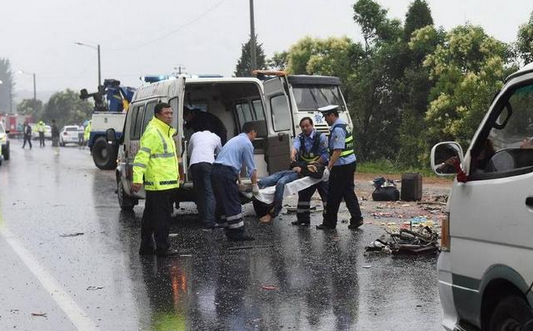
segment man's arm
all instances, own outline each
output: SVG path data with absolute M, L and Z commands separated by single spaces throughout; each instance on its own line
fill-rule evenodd
M 132 192 L 138 192 L 141 188 L 143 184 L 143 180 L 151 154 L 151 148 L 147 147 L 150 145 L 150 138 L 149 133 L 141 136 L 140 146 L 139 150 L 136 155 L 133 164 L 133 177 Z
M 328 164 L 328 168 L 330 171 L 339 158 L 342 152 L 342 150 L 336 150 L 338 149 L 334 150 L 332 155 Z

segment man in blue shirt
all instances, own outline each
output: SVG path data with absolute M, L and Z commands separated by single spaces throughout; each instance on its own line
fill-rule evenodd
M 291 160 L 295 162 L 311 164 L 318 164 L 327 165 L 328 159 L 328 144 L 326 135 L 318 132 L 314 129 L 313 122 L 310 117 L 303 117 L 299 124 L 302 131 L 294 140 L 291 155 Z M 298 193 L 299 197 L 297 207 L 297 220 L 290 223 L 294 225 L 310 226 L 310 202 L 313 195 L 317 190 L 322 200 L 324 208 L 324 216 L 326 210 L 328 195 L 328 182 L 322 181 Z
M 254 158 L 254 148 L 251 142 L 256 139 L 257 133 L 255 126 L 252 122 L 246 122 L 242 128 L 242 133 L 228 141 L 223 147 L 217 157 L 213 165 L 213 170 L 211 176 L 213 190 L 216 200 L 216 205 L 217 223 L 220 223 L 226 230 L 226 234 L 229 241 L 243 241 L 254 240 L 254 238 L 246 234 L 244 230 L 244 223 L 241 204 L 238 187 L 239 175 L 245 165 L 247 174 L 250 178 L 255 191 L 258 190 L 257 185 L 257 173 Z
M 328 191 L 328 200 L 325 217 L 323 223 L 315 228 L 322 230 L 335 229 L 337 224 L 337 214 L 343 197 L 351 216 L 349 229 L 357 229 L 363 224 L 363 220 L 358 200 L 354 190 L 354 176 L 356 168 L 356 158 L 354 151 L 353 137 L 351 131 L 346 122 L 339 118 L 338 110 L 339 106 L 331 105 L 319 109 L 330 127 L 329 146 L 330 159 L 328 165 L 330 172 Z

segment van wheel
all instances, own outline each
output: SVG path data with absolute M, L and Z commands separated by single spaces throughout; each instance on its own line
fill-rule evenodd
M 504 298 L 498 303 L 494 311 L 490 320 L 490 326 L 489 330 L 494 331 L 505 331 L 522 330 L 524 325 L 528 322 L 533 319 L 533 312 L 526 301 L 521 296 L 512 295 Z
M 95 164 L 99 169 L 106 170 L 110 170 L 115 169 L 117 165 L 116 161 L 118 150 L 111 145 L 107 143 L 106 139 L 103 137 L 99 137 L 95 142 L 92 148 L 92 154 L 93 160 Z
M 120 208 L 125 211 L 132 211 L 135 205 L 137 204 L 138 200 L 129 196 L 126 195 L 122 181 L 122 179 L 121 179 L 117 181 L 117 195 Z
M 256 199 L 253 199 L 252 201 L 255 212 L 258 217 L 262 217 L 266 215 L 270 210 L 272 208 L 272 204 L 266 204 Z
M 9 141 L 4 145 L 2 147 L 2 155 L 4 156 L 4 160 L 6 160 L 6 161 L 10 159 L 10 146 Z

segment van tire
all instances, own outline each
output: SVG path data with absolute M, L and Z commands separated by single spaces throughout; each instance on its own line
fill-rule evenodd
M 107 143 L 106 139 L 104 137 L 100 137 L 96 139 L 96 140 L 92 148 L 92 154 L 93 160 L 95 164 L 99 169 L 106 170 L 110 170 L 115 169 L 117 165 L 116 160 L 118 152 L 117 148 Z
M 124 211 L 132 211 L 134 207 L 138 202 L 138 200 L 127 195 L 126 195 L 123 184 L 122 179 L 117 180 L 117 195 L 120 208 Z
M 266 204 L 256 199 L 253 199 L 252 201 L 255 212 L 258 217 L 262 217 L 266 215 L 270 210 L 272 208 L 272 204 Z
M 528 322 L 533 319 L 533 311 L 526 301 L 520 296 L 516 295 L 512 295 L 503 298 L 497 305 L 494 310 L 490 319 L 489 330 L 492 331 L 498 331 L 513 330 L 521 328 Z
M 1 153 L 6 161 L 10 159 L 10 146 L 9 141 L 4 145 L 2 147 L 2 153 Z

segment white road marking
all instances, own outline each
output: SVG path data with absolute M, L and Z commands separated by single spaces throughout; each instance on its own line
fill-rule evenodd
M 59 306 L 78 330 L 85 330 L 89 331 L 98 330 L 96 325 L 75 301 L 61 286 L 38 262 L 33 256 L 22 244 L 13 233 L 10 232 L 5 226 L 0 226 L 0 233 L 6 240 L 25 265 L 34 275 L 40 282 L 49 295 Z

